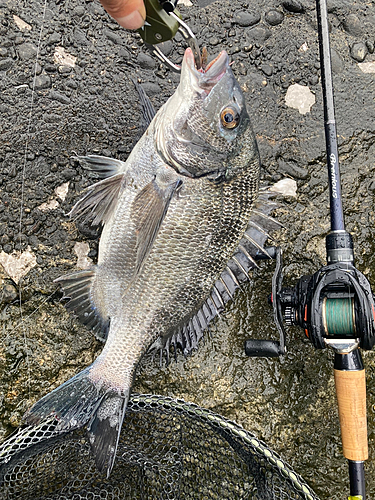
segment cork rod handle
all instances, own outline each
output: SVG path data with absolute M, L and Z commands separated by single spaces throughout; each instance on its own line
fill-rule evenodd
M 339 413 L 343 451 L 344 456 L 349 460 L 356 461 L 366 461 L 368 457 L 367 425 L 366 408 L 366 391 L 365 370 L 351 371 L 344 371 L 334 369 L 334 373 Z

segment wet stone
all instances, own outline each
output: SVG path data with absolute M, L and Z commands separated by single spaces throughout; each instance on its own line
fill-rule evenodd
M 0 47 L 0 57 L 6 57 L 8 54 L 8 50 L 6 48 L 2 47 Z
M 374 53 L 374 43 L 368 40 L 367 42 L 366 40 L 366 46 L 368 50 L 369 53 L 372 54 Z
M 251 12 L 242 11 L 235 13 L 234 20 L 235 24 L 238 24 L 239 26 L 246 27 L 252 26 L 260 22 L 261 17 L 259 13 L 255 12 L 251 13 Z
M 68 104 L 71 102 L 69 97 L 59 92 L 51 90 L 49 94 L 49 98 L 53 100 L 55 100 L 63 104 Z
M 160 94 L 161 90 L 159 85 L 155 83 L 150 82 L 146 82 L 141 85 L 144 90 L 148 96 L 156 95 Z
M 50 35 L 50 36 L 47 43 L 50 45 L 55 44 L 59 42 L 60 42 L 61 38 L 60 34 L 55 32 Z
M 107 29 L 105 29 L 104 31 L 103 29 L 103 34 L 112 42 L 115 44 L 122 44 L 123 41 L 120 35 L 116 33 L 111 30 Z
M 143 69 L 154 69 L 156 65 L 156 63 L 154 59 L 150 56 L 149 55 L 142 52 L 140 52 L 138 56 L 137 61 L 138 65 Z
M 337 51 L 335 49 L 331 48 L 331 60 L 332 72 L 335 73 L 340 73 L 343 71 L 344 67 L 344 63 L 341 57 Z
M 123 47 L 121 47 L 118 52 L 119 56 L 123 58 L 125 61 L 129 61 L 131 56 L 130 55 L 129 51 L 127 50 Z
M 17 299 L 18 296 L 16 288 L 11 284 L 6 284 L 2 289 L 0 293 L 0 302 L 5 303 L 9 303 Z
M 359 62 L 363 62 L 367 54 L 368 50 L 366 44 L 362 42 L 358 42 L 360 43 L 354 43 L 352 47 L 351 46 L 350 54 L 353 59 Z
M 251 41 L 251 43 L 256 43 L 263 44 L 271 35 L 271 34 L 270 30 L 265 27 L 261 26 L 258 26 L 248 30 L 247 35 L 247 41 L 246 45 L 249 45 Z
M 297 0 L 284 0 L 282 3 L 283 7 L 288 11 L 294 13 L 303 13 L 305 10 L 304 5 L 303 7 L 302 3 Z
M 268 12 L 267 12 L 265 16 L 266 21 L 269 25 L 274 26 L 278 25 L 282 23 L 284 19 L 284 14 L 281 12 L 276 10 L 272 10 Z
M 21 60 L 35 59 L 37 53 L 37 49 L 36 46 L 30 43 L 24 43 L 18 47 L 18 53 Z
M 35 90 L 39 90 L 46 89 L 51 87 L 51 80 L 49 76 L 47 75 L 42 75 L 44 74 L 37 76 L 35 79 Z M 31 89 L 33 85 L 33 82 L 31 82 L 29 86 L 30 86 Z
M 271 65 L 265 64 L 261 66 L 261 68 L 262 72 L 267 76 L 271 76 L 273 73 L 273 69 Z
M 10 68 L 13 62 L 14 61 L 10 58 L 5 58 L 7 59 L 0 60 L 0 71 L 4 71 Z
M 346 16 L 343 22 L 343 26 L 345 30 L 346 31 L 350 34 L 354 36 L 359 36 L 361 35 L 363 31 L 360 19 L 354 14 L 348 14 L 350 15 Z

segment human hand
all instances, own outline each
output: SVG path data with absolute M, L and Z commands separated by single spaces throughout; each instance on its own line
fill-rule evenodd
M 146 12 L 143 0 L 100 0 L 103 6 L 108 13 L 112 17 L 123 27 L 129 29 L 136 29 L 143 26 L 146 16 Z

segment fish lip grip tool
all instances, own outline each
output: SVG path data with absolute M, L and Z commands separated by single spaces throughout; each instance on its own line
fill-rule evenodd
M 145 0 L 146 14 L 145 24 L 137 31 L 152 54 L 168 67 L 175 72 L 180 73 L 182 68 L 178 65 L 173 63 L 159 48 L 157 44 L 170 40 L 179 32 L 183 37 L 192 50 L 194 57 L 197 69 L 202 68 L 202 62 L 201 55 L 197 40 L 194 34 L 186 23 L 180 18 L 180 14 L 175 7 L 178 1 L 174 0 Z

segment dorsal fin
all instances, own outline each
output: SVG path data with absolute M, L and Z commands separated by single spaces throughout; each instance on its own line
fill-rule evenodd
M 87 188 L 87 192 L 84 197 L 79 200 L 72 208 L 68 215 L 73 218 L 85 217 L 84 222 L 92 218 L 91 225 L 97 225 L 101 222 L 105 223 L 110 217 L 116 205 L 121 188 L 122 188 L 125 175 L 123 172 L 100 181 Z
M 91 328 L 98 339 L 104 342 L 107 338 L 109 327 L 109 320 L 101 310 L 95 305 L 90 293 L 91 287 L 95 272 L 95 268 L 77 272 L 69 275 L 63 276 L 55 280 L 62 287 L 64 294 L 63 298 L 68 298 L 70 299 L 66 306 L 67 309 L 73 311 L 81 322 L 89 328 Z
M 156 113 L 152 104 L 149 98 L 142 87 L 134 77 L 133 82 L 139 95 L 139 101 L 141 109 L 141 119 L 142 135 L 150 124 L 154 117 Z
M 209 297 L 192 317 L 173 334 L 161 339 L 157 346 L 165 351 L 172 345 L 181 349 L 185 356 L 190 354 L 197 346 L 203 335 L 203 331 L 207 329 L 210 322 L 223 311 L 226 303 L 230 301 L 241 284 L 249 281 L 249 272 L 257 266 L 254 258 L 258 252 L 262 252 L 267 255 L 264 245 L 269 236 L 268 232 L 284 227 L 278 221 L 269 215 L 277 205 L 271 200 L 276 194 L 264 189 L 259 195 L 244 235 L 232 257 L 229 261 L 226 268 L 214 285 Z M 167 363 L 169 360 L 169 354 L 167 354 Z

